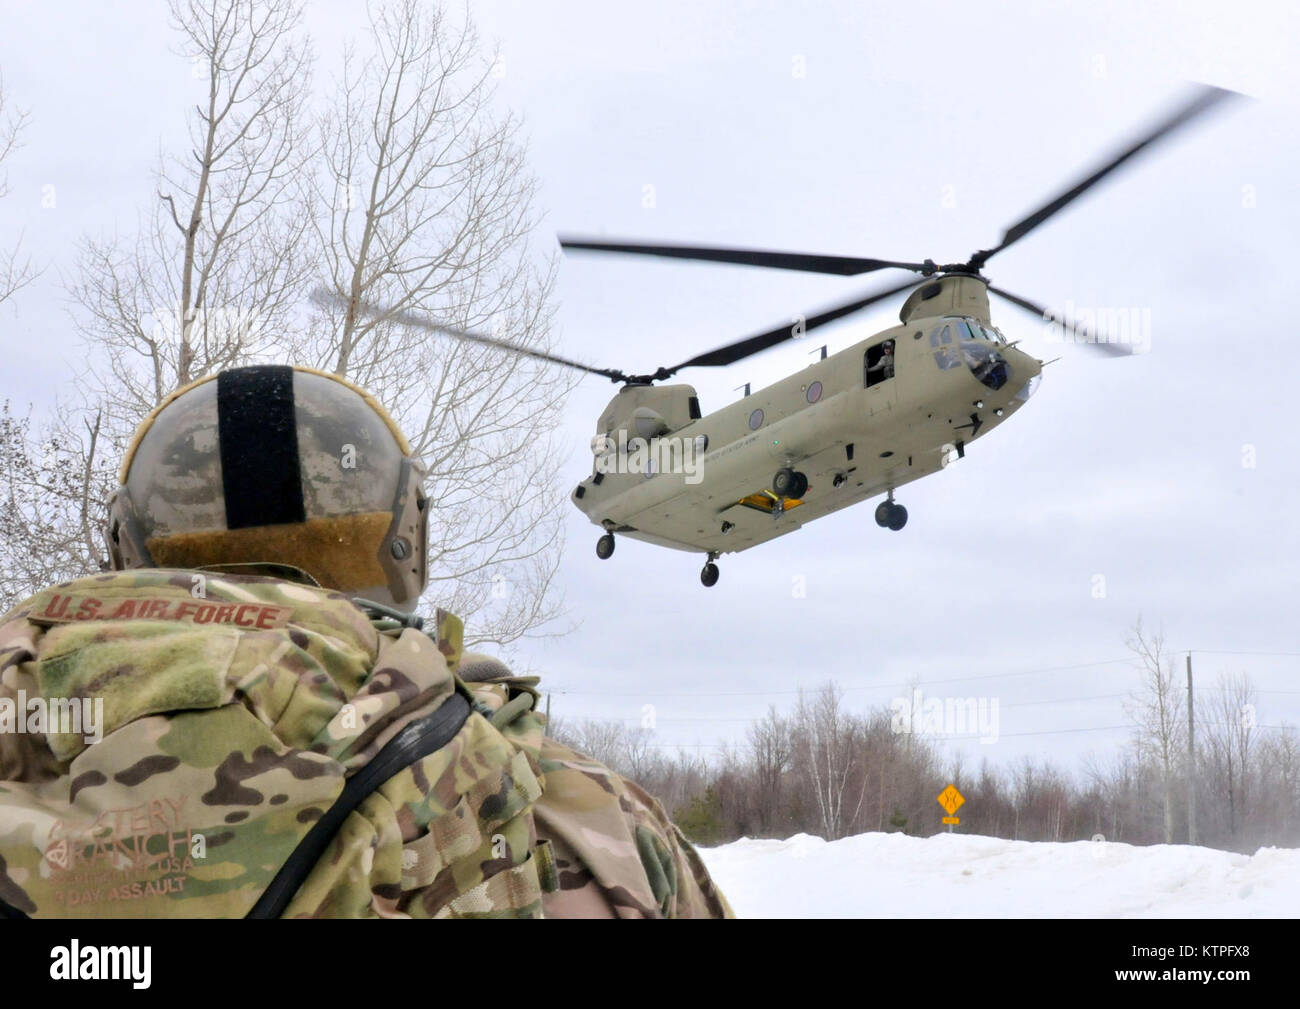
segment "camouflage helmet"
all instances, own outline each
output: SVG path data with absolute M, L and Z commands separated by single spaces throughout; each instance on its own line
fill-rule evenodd
M 324 587 L 412 610 L 427 582 L 427 507 L 421 484 L 424 470 L 388 413 L 370 394 L 333 374 L 300 367 L 258 366 L 227 370 L 175 391 L 141 423 L 121 466 L 120 486 L 111 499 L 107 533 L 113 567 L 118 570 L 149 567 L 266 570 L 299 569 Z

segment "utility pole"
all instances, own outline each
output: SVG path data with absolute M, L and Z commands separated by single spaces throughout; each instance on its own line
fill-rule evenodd
M 550 705 L 551 695 L 549 690 L 546 695 L 545 715 L 548 727 L 550 724 Z
M 1194 709 L 1192 655 L 1189 650 L 1186 657 L 1188 728 L 1188 843 L 1193 845 L 1197 844 L 1195 817 L 1196 765 L 1195 758 L 1194 725 Z

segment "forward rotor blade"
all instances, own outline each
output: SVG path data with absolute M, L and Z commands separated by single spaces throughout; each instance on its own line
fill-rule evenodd
M 924 273 L 933 269 L 922 263 L 909 263 L 866 258 L 725 247 L 713 247 L 596 241 L 573 236 L 560 236 L 559 241 L 563 249 L 642 255 L 764 267 L 843 276 L 853 276 L 888 268 L 898 268 Z
M 1020 239 L 1138 154 L 1154 143 L 1226 99 L 1242 97 L 1235 92 L 1203 84 L 1197 88 L 1192 99 L 1184 103 L 1179 109 L 1137 140 L 1126 147 L 1099 168 L 1059 195 L 1007 229 L 1000 243 L 994 248 L 976 253 L 969 264 L 976 269 L 981 268 L 988 259 Z
M 797 320 L 773 329 L 715 349 L 697 356 L 670 369 L 661 369 L 656 377 L 667 377 L 687 367 L 717 367 L 731 364 L 790 339 L 794 339 L 806 332 L 851 314 L 915 286 L 915 280 L 906 283 L 827 310 L 804 320 Z
M 382 308 L 363 301 L 358 301 L 358 311 L 385 321 L 391 321 L 450 336 L 460 340 L 488 346 L 560 365 L 607 378 L 615 382 L 626 382 L 630 378 L 619 370 L 596 368 L 549 353 L 529 348 L 493 337 L 460 329 L 443 324 L 408 310 L 396 311 Z M 345 305 L 347 299 L 337 292 L 319 286 L 311 295 L 311 300 L 318 304 Z
M 1062 333 L 1079 334 L 1079 329 L 1075 323 L 1065 318 L 1062 313 L 1052 311 L 1034 302 L 989 284 L 988 290 L 1034 315 L 1043 323 L 1054 322 L 1061 327 Z M 1127 357 L 1136 354 L 1134 345 L 1115 342 L 1099 342 L 1094 339 L 1078 339 L 1076 334 L 1070 342 L 1111 357 Z

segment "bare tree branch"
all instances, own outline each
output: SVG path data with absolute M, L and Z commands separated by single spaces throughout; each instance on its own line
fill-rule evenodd
M 29 121 L 29 114 L 24 110 L 14 108 L 7 97 L 2 76 L 0 76 L 0 199 L 8 194 L 8 178 L 3 172 L 3 165 L 21 145 L 21 136 Z M 30 258 L 22 254 L 23 235 L 19 234 L 12 248 L 6 252 L 0 252 L 0 306 L 37 278 L 44 271 L 35 266 Z
M 338 305 L 321 304 L 297 357 L 361 383 L 390 405 L 429 470 L 431 596 L 465 617 L 471 640 L 504 645 L 549 626 L 560 612 L 551 588 L 561 546 L 563 496 L 555 477 L 560 461 L 554 438 L 560 407 L 574 380 L 551 367 L 517 355 L 431 336 L 394 318 L 412 309 L 458 328 L 493 328 L 528 346 L 549 347 L 554 260 L 537 261 L 530 248 L 535 183 L 527 173 L 515 118 L 492 115 L 490 67 L 466 18 L 456 22 L 437 5 L 400 0 L 373 9 L 365 53 L 349 50 L 332 110 L 320 123 L 321 168 L 314 177 L 315 233 L 329 289 L 339 294 Z M 386 307 L 379 316 L 362 313 L 362 303 Z

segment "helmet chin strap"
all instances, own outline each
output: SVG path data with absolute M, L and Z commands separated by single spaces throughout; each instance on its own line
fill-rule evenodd
M 424 618 L 414 613 L 392 605 L 353 595 L 352 601 L 359 607 L 375 616 L 386 618 L 401 626 L 422 630 L 424 625 Z

